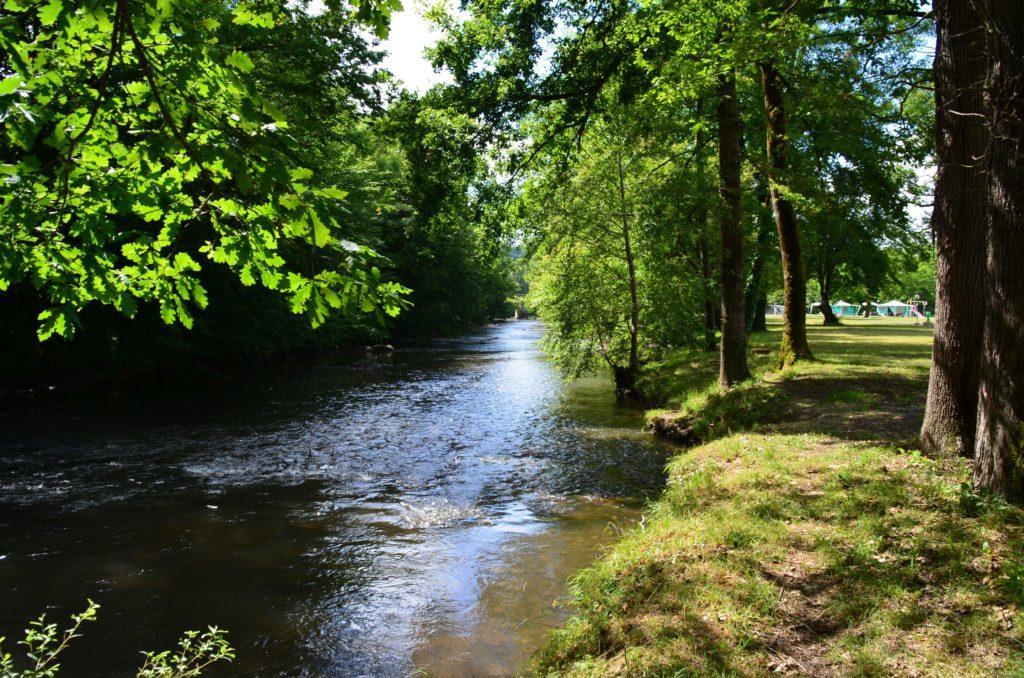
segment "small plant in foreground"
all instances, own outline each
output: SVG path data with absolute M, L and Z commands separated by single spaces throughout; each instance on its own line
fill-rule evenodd
M 5 678 L 40 678 L 54 676 L 59 669 L 58 657 L 74 638 L 80 637 L 79 630 L 85 621 L 95 621 L 99 605 L 90 599 L 86 610 L 79 614 L 71 615 L 72 625 L 62 633 L 55 623 L 46 623 L 44 614 L 31 622 L 25 632 L 25 638 L 18 643 L 26 647 L 26 654 L 33 667 L 20 672 L 15 671 L 12 654 L 4 652 L 2 645 L 5 638 L 0 637 L 0 677 Z
M 72 625 L 61 633 L 56 623 L 46 623 L 45 613 L 30 623 L 24 639 L 18 643 L 26 647 L 26 655 L 31 666 L 23 670 L 16 670 L 13 656 L 3 650 L 4 637 L 0 637 L 0 678 L 51 678 L 57 674 L 60 668 L 58 657 L 68 646 L 72 640 L 82 635 L 79 631 L 84 622 L 95 621 L 100 606 L 89 599 L 86 611 L 71 616 Z M 160 652 L 146 652 L 144 664 L 136 674 L 136 678 L 193 678 L 201 675 L 204 670 L 215 662 L 234 659 L 234 651 L 225 638 L 227 632 L 212 626 L 205 632 L 187 631 L 179 641 L 177 650 L 168 650 Z

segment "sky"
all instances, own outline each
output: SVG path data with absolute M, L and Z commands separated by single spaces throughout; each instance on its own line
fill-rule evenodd
M 411 90 L 422 93 L 438 82 L 451 82 L 450 75 L 436 73 L 423 54 L 425 49 L 435 43 L 439 34 L 431 28 L 422 16 L 422 6 L 410 0 L 405 0 L 406 9 L 393 15 L 389 35 L 383 46 L 387 52 L 383 65 Z
M 451 81 L 450 75 L 436 73 L 424 55 L 424 50 L 434 44 L 439 36 L 438 32 L 432 29 L 422 15 L 424 6 L 416 0 L 402 0 L 405 7 L 403 11 L 392 14 L 388 39 L 382 44 L 387 54 L 382 65 L 387 69 L 410 90 L 421 93 L 438 83 Z M 314 15 L 325 10 L 322 0 L 311 0 L 307 10 Z

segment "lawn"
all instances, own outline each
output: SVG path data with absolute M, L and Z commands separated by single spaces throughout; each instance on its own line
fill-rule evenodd
M 656 367 L 646 378 L 663 388 L 671 408 L 651 415 L 680 425 L 698 445 L 681 450 L 670 463 L 670 481 L 662 497 L 649 507 L 646 519 L 570 583 L 576 613 L 536 656 L 532 670 L 548 675 L 759 675 L 773 673 L 808 675 L 1024 675 L 1024 624 L 1018 610 L 1024 599 L 1023 512 L 972 492 L 965 461 L 926 458 L 913 449 L 926 391 L 931 332 L 908 322 L 883 319 L 847 319 L 840 328 L 808 327 L 815 359 L 781 373 L 773 371 L 774 355 L 751 356 L 756 378 L 736 394 L 721 397 L 714 386 L 714 354 L 677 354 Z M 778 326 L 752 339 L 752 349 L 778 344 Z

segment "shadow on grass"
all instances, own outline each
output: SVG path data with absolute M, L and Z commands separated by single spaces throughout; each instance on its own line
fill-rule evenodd
M 931 331 L 925 328 L 888 324 L 865 324 L 835 328 L 813 327 L 809 332 L 816 359 L 782 372 L 775 372 L 775 355 L 750 354 L 753 380 L 722 393 L 716 388 L 717 354 L 683 350 L 650 367 L 643 380 L 649 391 L 668 405 L 668 409 L 649 413 L 653 432 L 688 447 L 735 432 L 767 430 L 829 434 L 846 439 L 913 446 L 923 419 L 930 355 Z M 752 335 L 752 351 L 775 345 L 778 331 Z
M 822 676 L 871 675 L 1018 675 L 1024 667 L 1024 627 L 1018 607 L 1024 602 L 1022 511 L 972 494 L 959 483 L 967 474 L 962 460 L 934 460 L 884 447 L 829 441 L 823 436 L 747 434 L 717 441 L 673 462 L 673 479 L 664 498 L 652 508 L 651 523 L 626 536 L 607 557 L 577 578 L 573 594 L 579 615 L 555 635 L 534 666 L 544 675 L 760 675 L 775 673 Z

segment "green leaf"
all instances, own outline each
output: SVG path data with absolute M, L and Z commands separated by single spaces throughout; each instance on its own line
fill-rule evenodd
M 44 26 L 49 26 L 56 22 L 63 8 L 63 4 L 62 0 L 50 0 L 47 4 L 43 5 L 39 10 L 39 15 L 40 23 Z
M 0 95 L 8 95 L 16 91 L 23 81 L 19 75 L 12 75 L 0 81 Z
M 254 64 L 250 57 L 246 54 L 235 49 L 228 57 L 225 63 L 229 66 L 244 73 L 251 73 L 254 68 Z
M 165 302 L 161 302 L 160 309 L 160 314 L 161 318 L 165 324 L 169 325 L 173 324 L 176 316 L 175 312 L 170 303 Z
M 331 240 L 331 233 L 329 228 L 324 224 L 316 213 L 311 211 L 309 215 L 309 219 L 313 229 L 313 242 L 318 247 L 322 247 L 328 244 Z
M 301 182 L 314 176 L 314 172 L 312 170 L 302 167 L 297 167 L 290 170 L 289 174 L 292 180 L 297 182 Z
M 326 188 L 317 189 L 313 192 L 318 196 L 336 200 L 343 200 L 348 194 L 348 192 L 336 187 L 328 187 Z
M 234 11 L 233 23 L 240 25 L 248 25 L 261 28 L 274 28 L 275 22 L 272 13 L 268 12 L 255 12 L 250 8 L 244 5 L 240 5 Z
M 39 313 L 37 317 L 41 324 L 37 329 L 37 335 L 42 342 L 50 338 L 55 334 L 59 335 L 65 338 L 70 338 L 75 330 L 71 321 L 71 314 L 67 307 L 58 307 L 56 308 L 46 309 Z

